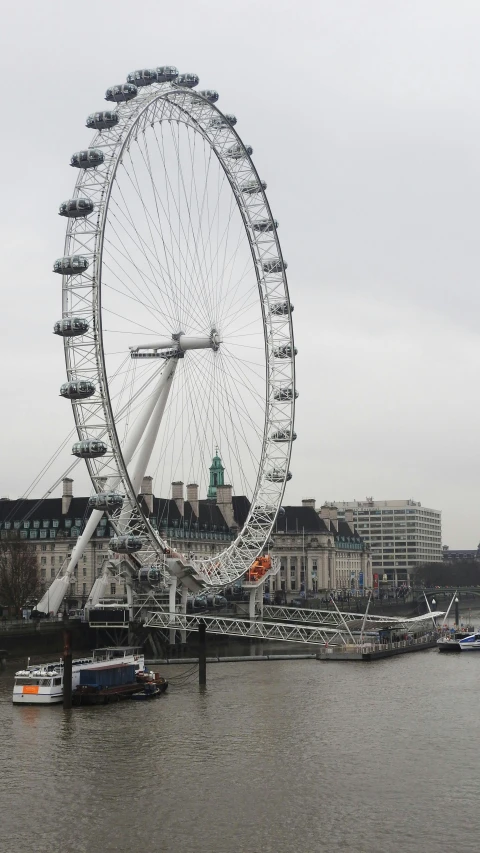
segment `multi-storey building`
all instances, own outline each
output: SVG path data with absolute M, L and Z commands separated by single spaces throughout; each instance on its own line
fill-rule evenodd
M 440 562 L 443 558 L 441 539 L 441 511 L 424 507 L 418 502 L 411 500 L 394 500 L 376 501 L 368 497 L 365 501 L 337 502 L 325 505 L 337 507 L 339 519 L 351 513 L 359 534 L 370 546 L 373 573 L 379 575 L 381 580 L 385 574 L 387 580 L 395 585 L 408 581 L 412 570 L 417 565 L 428 562 Z
M 372 568 L 368 546 L 361 538 L 353 523 L 353 515 L 347 512 L 346 517 L 339 520 L 335 507 L 324 507 L 317 513 L 314 499 L 302 500 L 302 506 L 286 506 L 280 510 L 272 534 L 274 544 L 271 553 L 279 557 L 281 566 L 279 573 L 272 580 L 270 591 L 276 592 L 297 593 L 305 590 L 315 592 L 333 590 L 359 590 L 372 588 Z
M 281 509 L 274 528 L 270 553 L 280 558 L 281 570 L 271 583 L 271 590 L 294 594 L 306 589 L 313 592 L 332 589 L 370 588 L 372 584 L 372 569 L 368 548 L 353 525 L 353 513 L 347 513 L 340 520 L 334 508 L 325 507 L 317 514 L 314 500 L 304 500 L 301 506 L 288 506 Z M 249 512 L 249 500 L 245 497 L 232 495 L 232 487 L 224 482 L 224 469 L 218 452 L 212 461 L 208 497 L 200 499 L 198 485 L 191 483 L 186 486 L 181 482 L 173 482 L 171 498 L 159 498 L 153 495 L 151 476 L 144 478 L 140 495 L 144 511 L 151 524 L 172 547 L 188 556 L 206 557 L 227 547 L 243 526 Z M 62 498 L 0 500 L 0 537 L 16 536 L 26 541 L 36 553 L 42 589 L 46 590 L 54 579 L 67 565 L 77 538 L 83 531 L 90 514 L 87 497 L 73 497 L 73 480 L 66 478 L 63 482 Z M 69 607 L 80 607 L 85 603 L 95 579 L 101 574 L 104 561 L 108 555 L 109 538 L 115 534 L 104 514 L 74 571 L 67 603 Z M 123 595 L 126 588 L 112 577 L 110 595 Z

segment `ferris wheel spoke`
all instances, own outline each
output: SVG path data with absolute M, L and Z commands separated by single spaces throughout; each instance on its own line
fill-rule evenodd
M 199 242 L 195 235 L 195 231 L 192 222 L 192 213 L 187 191 L 186 182 L 180 158 L 180 144 L 179 140 L 180 126 L 180 122 L 178 125 L 178 137 L 175 136 L 174 128 L 170 125 L 172 136 L 177 158 L 177 167 L 178 177 L 177 181 L 178 189 L 178 202 L 179 210 L 182 200 L 182 195 L 184 200 L 188 218 L 188 224 L 187 233 L 182 229 L 188 245 L 189 245 L 189 236 L 192 235 L 193 241 L 193 252 L 189 250 L 192 266 L 188 271 L 190 281 L 194 282 L 198 280 L 200 288 L 203 283 L 202 270 L 202 263 L 200 252 Z M 207 317 L 212 317 L 212 307 L 209 301 L 207 289 L 204 287 L 203 298 L 206 304 Z M 180 186 L 184 192 L 180 192 Z
M 191 290 L 186 280 L 182 281 L 189 293 L 183 293 L 175 276 L 170 275 L 170 265 L 168 261 L 168 250 L 159 216 L 158 199 L 158 194 L 151 171 L 150 155 L 146 138 L 144 138 L 146 154 L 145 156 L 139 144 L 139 149 L 150 177 L 150 184 L 154 191 L 155 202 L 158 224 L 148 210 L 143 197 L 136 171 L 132 166 L 135 178 L 135 189 L 144 211 L 148 223 L 151 240 L 156 249 L 156 244 L 151 231 L 152 226 L 160 238 L 165 252 L 165 259 L 167 270 L 174 295 L 171 299 L 171 303 L 175 306 L 176 318 L 176 328 L 180 329 L 182 325 L 182 313 L 187 307 L 190 316 L 198 315 L 197 303 L 192 303 Z M 169 259 L 175 271 L 179 271 L 180 282 L 182 280 L 182 272 L 175 260 L 174 255 Z M 156 250 L 156 256 L 161 269 L 163 267 Z
M 230 431 L 235 432 L 234 425 L 238 423 L 242 425 L 245 423 L 252 429 L 252 420 L 251 413 L 245 407 L 239 407 L 236 401 L 237 394 L 235 393 L 231 383 L 228 370 L 224 370 L 224 375 L 225 381 L 223 384 L 223 394 L 219 392 L 219 387 L 215 387 L 214 383 L 210 380 L 216 401 L 220 409 L 230 418 L 232 413 L 232 406 L 236 409 L 236 420 L 229 420 L 232 426 Z M 249 443 L 245 438 L 245 445 L 251 456 L 251 451 Z M 204 372 L 204 380 L 209 378 Z M 224 397 L 227 402 L 228 406 L 224 403 Z M 238 455 L 237 460 L 240 464 Z
M 112 224 L 112 230 L 117 237 L 118 245 L 113 246 L 112 258 L 116 253 L 125 254 L 136 271 L 142 278 L 144 284 L 147 288 L 152 299 L 157 305 L 160 312 L 163 306 L 157 302 L 157 294 L 151 290 L 149 282 L 153 284 L 156 290 L 164 296 L 167 303 L 169 299 L 159 283 L 159 279 L 168 289 L 168 282 L 165 278 L 165 271 L 154 266 L 156 259 L 147 242 L 139 232 L 137 227 L 133 224 L 132 216 L 120 190 L 122 198 L 122 205 L 117 204 L 116 200 L 111 200 L 116 206 L 117 213 L 111 208 L 111 216 L 116 222 L 118 226 L 124 233 L 123 239 Z M 148 266 L 150 277 L 145 273 L 133 259 L 130 251 L 126 244 L 125 239 L 142 255 Z M 120 251 L 119 245 L 124 251 Z
M 180 174 L 177 166 L 177 188 L 175 192 L 166 167 L 165 142 L 162 125 L 162 148 L 155 133 L 155 135 L 166 178 L 167 198 L 171 197 L 177 220 L 175 224 L 175 217 L 171 217 L 170 222 L 171 235 L 177 246 L 179 259 L 178 264 L 180 277 L 192 298 L 197 298 L 195 281 L 197 277 L 191 274 L 195 267 L 195 261 L 188 238 L 188 227 L 186 232 L 181 213 L 181 207 L 182 199 L 180 191 Z M 207 327 L 209 324 L 208 310 L 207 312 L 203 297 L 199 304 L 199 309 Z M 172 139 L 174 139 L 174 130 L 170 127 Z M 181 250 L 182 242 L 185 246 L 185 253 Z M 182 272 L 182 261 L 185 268 Z M 173 209 L 169 206 L 169 210 Z
M 171 277 L 167 258 L 165 258 L 165 266 L 162 262 L 158 254 L 156 240 L 152 231 L 152 224 L 162 240 L 163 234 L 158 232 L 158 228 L 147 208 L 143 195 L 141 191 L 137 174 L 133 160 L 130 153 L 130 158 L 131 170 L 133 174 L 135 187 L 145 219 L 146 226 L 148 230 L 148 240 L 142 241 L 144 243 L 155 260 L 155 269 L 160 271 L 163 288 L 156 282 L 158 291 L 164 296 L 169 305 L 169 311 L 176 314 L 176 320 L 177 328 L 179 322 L 178 309 L 178 305 L 175 305 L 175 301 L 170 298 L 170 292 L 171 286 L 174 282 Z
M 138 282 L 124 267 L 122 270 L 131 284 L 127 284 L 119 273 L 117 268 L 114 268 L 105 258 L 104 262 L 105 268 L 128 290 L 130 295 L 133 299 L 141 302 L 145 305 L 152 311 L 159 314 L 169 316 L 154 299 L 154 303 L 146 300 L 144 291 L 140 287 Z M 129 263 L 138 275 L 138 279 L 144 284 L 151 296 L 151 291 L 148 282 L 148 278 L 135 262 L 128 251 L 117 249 L 116 245 L 107 239 L 106 242 L 109 257 L 113 259 L 115 253 Z M 132 286 L 138 291 L 137 295 L 132 291 Z

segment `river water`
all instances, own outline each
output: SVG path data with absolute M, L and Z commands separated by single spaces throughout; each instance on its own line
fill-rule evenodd
M 209 664 L 208 687 L 200 690 L 196 675 L 188 681 L 188 665 L 165 667 L 163 671 L 171 681 L 168 692 L 156 701 L 77 709 L 16 707 L 11 704 L 13 672 L 22 662 L 10 662 L 0 677 L 0 850 L 4 853 L 102 853 L 107 850 L 122 853 L 318 853 L 432 853 L 440 851 L 478 851 L 480 844 L 480 774 L 478 752 L 480 729 L 480 654 L 441 655 L 435 650 L 370 663 L 322 662 L 303 660 Z

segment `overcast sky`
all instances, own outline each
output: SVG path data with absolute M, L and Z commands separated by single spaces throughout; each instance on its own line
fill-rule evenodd
M 200 74 L 201 86 L 218 88 L 220 109 L 237 114 L 239 135 L 254 148 L 254 162 L 265 180 L 286 258 L 294 313 L 299 394 L 292 473 L 284 503 L 298 503 L 302 497 L 331 500 L 412 498 L 443 512 L 443 541 L 453 547 L 474 548 L 479 540 L 479 341 L 480 67 L 480 3 L 466 0 L 287 0 L 184 0 L 180 3 L 83 0 L 75 3 L 27 0 L 4 7 L 0 43 L 2 92 L 1 175 L 2 298 L 0 314 L 2 377 L 0 494 L 21 496 L 73 425 L 70 406 L 57 395 L 65 374 L 61 342 L 50 332 L 61 311 L 60 278 L 51 273 L 52 260 L 62 254 L 65 224 L 57 215 L 58 204 L 70 194 L 75 180 L 68 163 L 71 153 L 89 143 L 85 115 L 102 107 L 105 89 L 133 69 L 168 64 Z M 34 492 L 42 494 L 70 461 L 68 448 Z

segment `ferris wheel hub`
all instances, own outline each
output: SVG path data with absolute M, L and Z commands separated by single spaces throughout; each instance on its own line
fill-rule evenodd
M 150 358 L 164 357 L 168 354 L 175 355 L 182 354 L 189 350 L 211 349 L 216 352 L 219 348 L 222 341 L 220 334 L 216 329 L 212 329 L 209 336 L 187 336 L 182 331 L 172 334 L 172 338 L 165 338 L 154 341 L 147 342 L 129 347 L 132 358 Z

